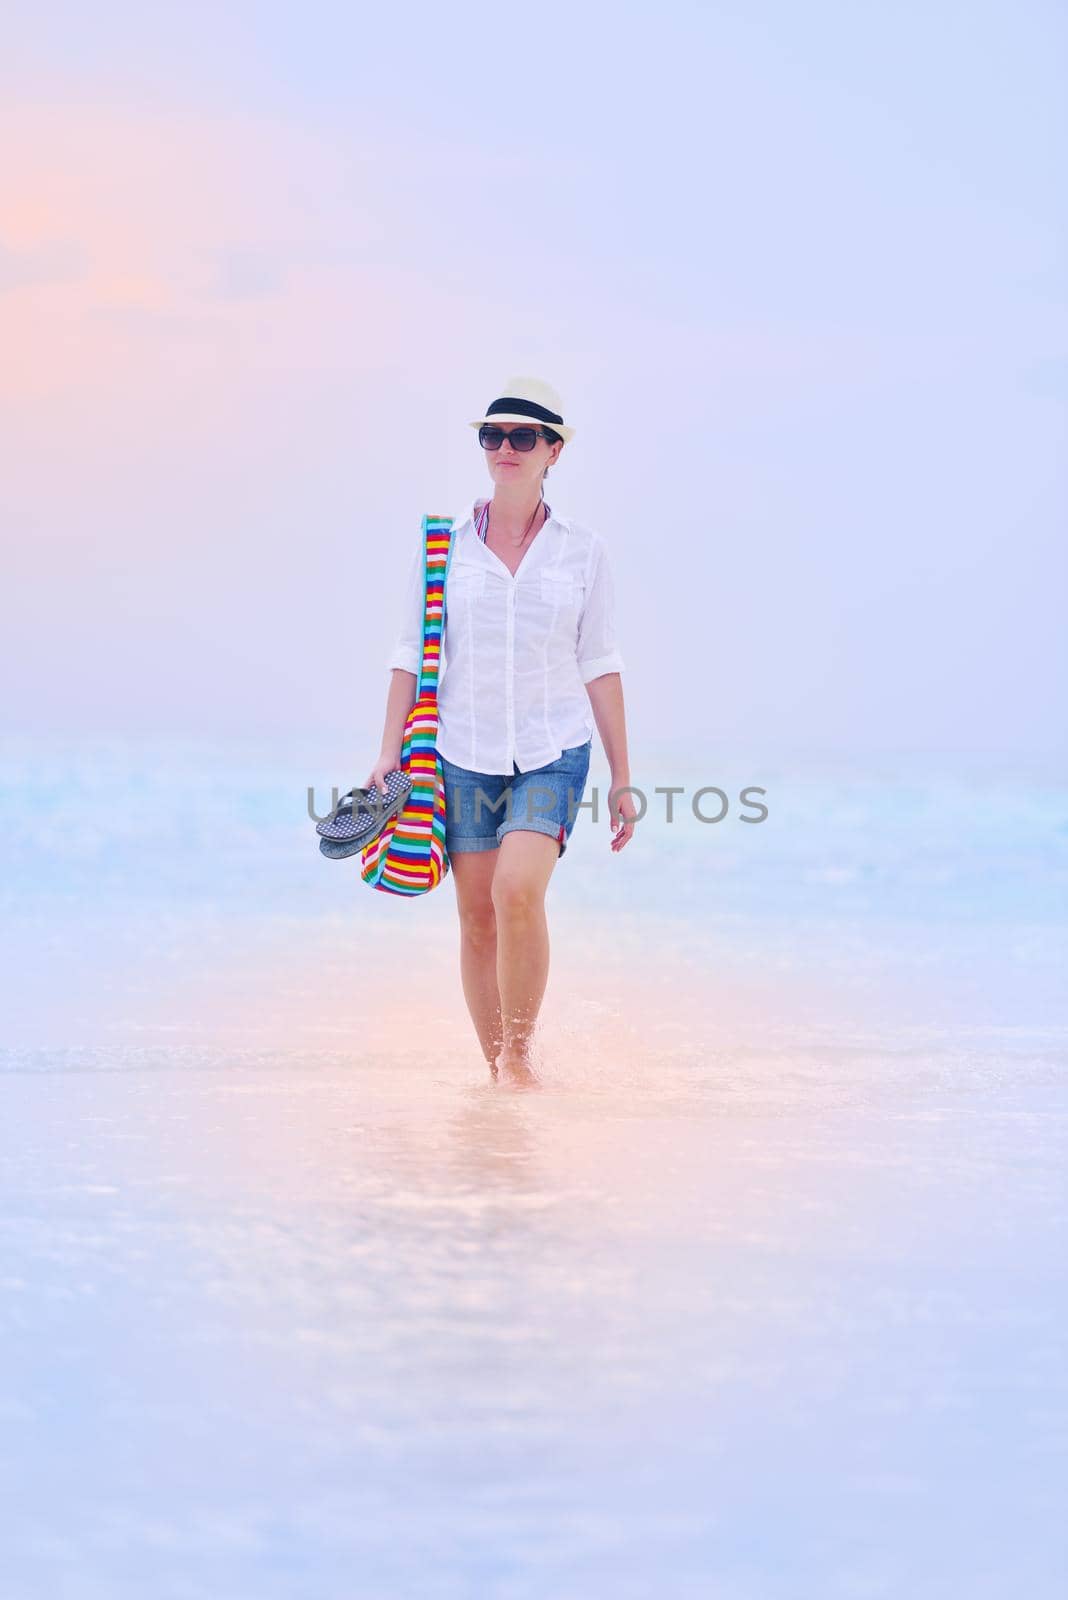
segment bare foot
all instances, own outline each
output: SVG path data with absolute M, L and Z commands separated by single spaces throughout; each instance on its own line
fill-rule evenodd
M 496 1059 L 495 1068 L 498 1081 L 504 1080 L 518 1084 L 534 1084 L 540 1082 L 531 1051 L 519 1048 L 507 1049 L 502 1050 Z

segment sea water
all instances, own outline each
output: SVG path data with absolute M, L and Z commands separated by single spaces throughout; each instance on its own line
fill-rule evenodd
M 635 784 L 683 786 L 672 824 L 655 798 L 624 851 L 612 853 L 607 815 L 581 814 L 546 895 L 552 953 L 532 1087 L 493 1082 L 462 1002 L 454 883 L 410 900 L 381 894 L 317 851 L 306 791 L 363 782 L 312 747 L 9 740 L 1 771 L 3 954 L 0 1432 L 5 1597 L 80 1600 L 312 1597 L 855 1597 L 1060 1596 L 1068 1571 L 1061 1525 L 1067 1475 L 1064 911 L 1068 869 L 1068 793 L 1056 777 L 746 766 L 705 771 L 662 750 L 632 765 Z M 699 822 L 690 799 L 702 785 L 724 789 L 724 820 Z M 744 788 L 762 789 L 767 819 L 744 823 Z M 589 781 L 606 795 L 609 775 L 595 753 Z

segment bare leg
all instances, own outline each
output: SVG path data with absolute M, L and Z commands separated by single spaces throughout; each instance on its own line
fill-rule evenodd
M 509 1070 L 530 1071 L 534 1027 L 546 987 L 549 964 L 549 941 L 544 902 L 546 888 L 559 855 L 558 842 L 546 835 L 530 830 L 516 829 L 503 836 L 492 882 L 492 899 L 496 915 L 497 943 L 497 981 L 504 1041 L 497 1065 Z
M 491 891 L 498 851 L 460 852 L 449 857 L 455 883 L 461 930 L 461 977 L 464 994 L 484 1056 L 494 1073 L 503 1038 L 497 976 L 497 938 L 495 913 Z

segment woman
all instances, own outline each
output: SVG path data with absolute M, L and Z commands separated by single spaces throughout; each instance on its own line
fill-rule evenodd
M 564 423 L 557 392 L 537 379 L 513 377 L 483 417 L 475 420 L 494 489 L 489 499 L 475 501 L 454 519 L 438 686 L 439 722 L 437 749 L 442 762 L 446 797 L 446 848 L 455 882 L 461 929 L 461 975 L 465 997 L 490 1071 L 531 1077 L 533 1032 L 547 980 L 549 945 L 543 898 L 554 866 L 565 851 L 585 789 L 592 741 L 591 708 L 608 758 L 612 791 L 630 783 L 621 677 L 623 662 L 615 643 L 612 581 L 605 546 L 594 531 L 552 511 L 543 498 L 543 480 L 575 430 Z M 387 664 L 392 670 L 381 753 L 364 785 L 384 789 L 385 774 L 399 767 L 404 725 L 416 695 L 423 640 L 424 560 L 421 534 L 410 565 L 404 625 Z M 632 796 L 609 799 L 614 852 L 628 843 L 636 820 Z

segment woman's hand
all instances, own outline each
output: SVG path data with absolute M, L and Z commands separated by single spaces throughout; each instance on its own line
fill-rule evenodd
M 380 801 L 385 798 L 387 774 L 401 768 L 401 751 L 397 750 L 381 751 L 363 785 L 365 789 L 375 788 Z
M 634 797 L 629 791 L 630 780 L 628 774 L 611 776 L 609 789 L 609 803 L 610 817 L 613 834 L 611 842 L 611 849 L 617 852 L 622 849 L 631 838 L 635 824 L 638 819 Z M 616 789 L 623 789 L 623 793 L 616 795 Z

